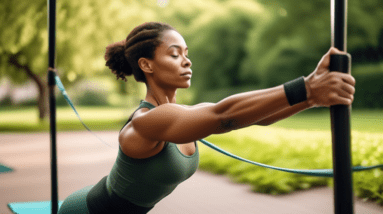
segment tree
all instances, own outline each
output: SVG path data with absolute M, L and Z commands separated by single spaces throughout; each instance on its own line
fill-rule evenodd
M 41 66 L 48 61 L 40 56 L 46 54 L 47 50 L 43 48 L 45 43 L 47 43 L 47 36 L 43 35 L 45 27 L 45 34 L 46 32 L 46 13 L 42 12 L 46 9 L 46 1 L 37 1 L 33 2 L 27 1 L 16 0 L 14 1 L 1 1 L 1 12 L 0 19 L 1 23 L 5 23 L 0 26 L 0 53 L 2 77 L 7 76 L 15 82 L 20 83 L 24 82 L 28 79 L 32 79 L 38 87 L 39 95 L 38 101 L 40 114 L 39 117 L 43 118 L 47 113 L 48 108 L 47 103 L 47 91 L 44 82 L 45 82 L 39 74 L 42 70 L 46 70 Z
M 312 72 L 321 56 L 328 50 L 331 44 L 330 11 L 330 1 L 322 1 L 318 0 L 312 1 L 298 0 L 294 1 L 272 0 L 260 0 L 261 3 L 273 13 L 273 17 L 269 23 L 263 28 L 254 29 L 249 38 L 246 48 L 248 51 L 248 57 L 241 70 L 241 75 L 246 78 L 261 77 L 262 87 L 271 87 L 285 82 L 301 75 L 307 75 Z M 382 28 L 383 24 L 377 20 L 382 20 L 383 14 L 378 6 L 380 1 L 360 1 L 350 1 L 348 5 L 348 52 L 353 55 L 353 66 L 362 61 L 377 61 L 378 48 L 371 48 L 378 46 L 379 40 L 379 32 Z M 364 57 L 374 55 L 376 57 Z
M 132 27 L 154 16 L 141 18 L 141 4 L 134 1 L 109 1 L 103 0 L 97 1 L 87 0 L 81 1 L 69 0 L 57 2 L 57 31 L 56 35 L 57 47 L 57 63 L 58 73 L 64 84 L 74 82 L 88 76 L 102 73 L 106 71 L 104 56 L 105 47 L 111 43 L 124 39 Z M 41 0 L 31 1 L 14 0 L 14 1 L 1 1 L 0 21 L 7 24 L 0 25 L 0 44 L 1 78 L 8 77 L 15 83 L 23 83 L 30 79 L 35 82 L 39 90 L 38 106 L 39 110 L 39 117 L 41 121 L 48 113 L 47 84 L 46 84 L 48 40 L 47 27 L 47 12 L 46 1 Z

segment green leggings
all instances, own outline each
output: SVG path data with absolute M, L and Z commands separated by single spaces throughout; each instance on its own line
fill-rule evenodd
M 86 199 L 88 192 L 91 190 L 93 186 L 88 186 L 84 188 L 77 191 L 73 193 L 65 199 L 58 212 L 58 214 L 89 214 L 89 211 L 87 206 Z

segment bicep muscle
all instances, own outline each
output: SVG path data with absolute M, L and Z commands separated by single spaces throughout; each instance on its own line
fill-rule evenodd
M 132 120 L 132 124 L 135 130 L 148 139 L 155 141 L 168 141 L 176 143 L 186 143 L 200 139 L 212 134 L 221 132 L 217 129 L 219 129 L 221 121 L 218 114 L 214 110 L 214 104 L 186 107 L 175 104 L 166 104 L 158 106 L 154 109 L 144 113 L 138 116 Z

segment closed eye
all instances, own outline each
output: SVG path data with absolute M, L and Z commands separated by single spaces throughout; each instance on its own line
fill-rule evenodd
M 171 57 L 176 58 L 178 58 L 179 55 L 171 55 Z M 187 55 L 184 56 L 187 58 L 189 58 L 189 56 Z

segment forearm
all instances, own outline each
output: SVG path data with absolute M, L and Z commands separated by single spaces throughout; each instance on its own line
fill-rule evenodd
M 273 114 L 256 123 L 252 124 L 253 125 L 261 125 L 265 126 L 266 125 L 270 125 L 274 123 L 289 117 L 298 113 L 302 111 L 313 107 L 313 102 L 311 99 L 311 89 L 308 82 L 308 77 L 305 77 L 304 80 L 305 81 L 306 95 L 307 99 L 303 102 L 298 103 L 292 106 L 288 106 L 288 107 L 283 109 L 280 111 L 276 112 Z
M 289 117 L 298 113 L 304 110 L 311 108 L 311 107 L 307 101 L 303 102 L 302 102 L 293 106 L 290 106 L 280 111 L 275 113 L 268 117 L 267 117 L 260 121 L 256 123 L 252 124 L 253 125 L 260 125 L 264 126 L 273 124 L 274 123 Z
M 221 115 L 222 129 L 232 130 L 248 126 L 252 124 L 257 123 L 273 115 L 277 112 L 280 112 L 290 107 L 282 84 L 279 86 L 267 89 L 248 92 L 238 94 L 230 96 L 217 103 L 215 107 L 216 113 Z

